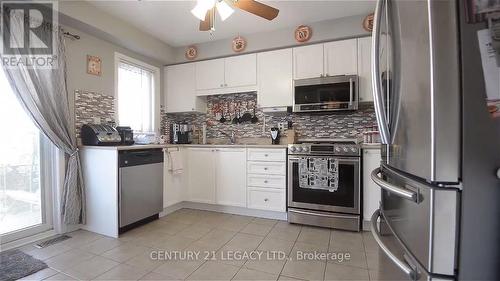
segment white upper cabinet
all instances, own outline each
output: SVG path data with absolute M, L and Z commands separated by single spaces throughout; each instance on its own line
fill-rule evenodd
M 188 193 L 189 201 L 203 203 L 215 203 L 215 169 L 214 165 L 215 161 L 213 149 L 209 148 L 187 148 L 188 172 Z
M 225 80 L 224 87 L 238 87 L 256 85 L 257 83 L 257 77 L 256 54 L 249 54 L 247 55 L 243 55 L 231 57 L 224 59 L 225 63 Z
M 312 45 L 294 48 L 293 51 L 293 61 L 294 79 L 314 78 L 327 76 L 348 75 L 357 74 L 358 67 L 357 60 L 357 39 L 351 39 L 349 40 L 336 41 L 328 43 Z
M 195 63 L 196 73 L 195 77 L 196 81 L 196 90 L 204 90 L 219 89 L 224 87 L 225 83 L 225 73 L 224 71 L 225 67 L 225 63 L 224 59 L 217 59 L 213 60 L 201 61 Z
M 256 54 L 249 54 L 219 59 L 196 62 L 196 93 L 199 97 L 201 95 L 223 94 L 241 92 L 256 91 L 257 85 L 257 71 Z
M 351 75 L 356 75 L 358 72 L 357 57 L 358 53 L 357 48 L 357 39 L 352 39 L 348 40 L 344 40 L 331 42 L 324 44 L 324 76 Z
M 324 73 L 323 63 L 324 59 L 323 51 L 323 44 L 315 44 L 317 45 L 312 45 L 293 48 L 293 59 L 294 79 L 300 79 L 321 77 Z
M 190 112 L 194 111 L 199 112 L 206 112 L 206 103 L 200 98 L 196 96 L 195 85 L 195 64 L 189 64 L 174 65 L 165 67 L 164 71 L 165 107 L 167 113 L 186 112 Z
M 259 88 L 258 89 L 258 102 L 260 107 L 269 107 L 292 106 L 293 102 L 293 82 L 292 84 L 293 70 L 292 59 L 293 53 L 292 49 L 285 49 L 281 50 L 267 52 L 258 53 L 257 58 Z
M 358 38 L 358 64 L 359 86 L 359 91 L 360 101 L 373 101 L 373 96 L 371 80 L 371 54 L 372 46 L 371 37 Z
M 222 205 L 246 207 L 246 149 L 242 148 L 241 149 L 235 148 L 222 148 L 216 150 L 216 203 Z

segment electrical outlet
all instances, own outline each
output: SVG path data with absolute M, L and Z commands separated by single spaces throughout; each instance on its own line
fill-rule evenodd
M 287 123 L 285 122 L 281 122 L 279 123 L 278 124 L 278 129 L 281 131 L 285 130 L 286 126 L 287 128 Z

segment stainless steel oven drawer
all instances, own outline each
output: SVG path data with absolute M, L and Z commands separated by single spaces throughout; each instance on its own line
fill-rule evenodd
M 360 215 L 355 215 L 343 214 L 327 212 L 307 210 L 293 208 L 289 208 L 287 216 L 288 218 L 288 222 L 293 223 L 309 225 L 340 229 L 354 231 L 360 231 Z

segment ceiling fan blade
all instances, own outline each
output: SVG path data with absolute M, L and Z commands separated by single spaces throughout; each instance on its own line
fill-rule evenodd
M 278 16 L 279 10 L 270 6 L 261 3 L 253 0 L 236 0 L 233 5 L 238 8 L 246 11 L 255 15 L 259 16 L 268 20 L 272 20 Z
M 214 17 L 213 18 L 214 12 L 214 8 L 209 10 L 208 10 L 205 16 L 205 20 L 204 21 L 200 21 L 199 30 L 202 31 L 208 31 L 212 29 L 213 25 L 213 21 Z

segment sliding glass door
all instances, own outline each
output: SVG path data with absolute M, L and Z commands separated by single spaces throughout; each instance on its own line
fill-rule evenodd
M 42 232 L 52 228 L 51 193 L 46 183 L 49 174 L 46 154 L 48 143 L 30 118 L 23 109 L 13 93 L 0 66 L 0 131 L 2 135 L 0 139 L 0 243 L 2 244 Z

